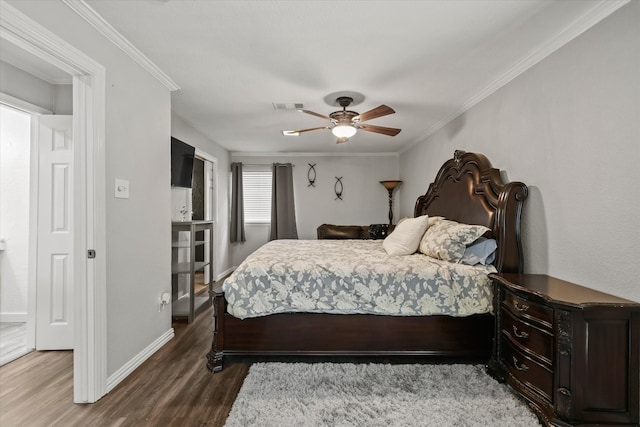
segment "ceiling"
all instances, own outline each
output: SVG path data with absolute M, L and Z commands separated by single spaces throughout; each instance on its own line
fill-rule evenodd
M 89 5 L 179 86 L 172 94 L 172 110 L 220 145 L 233 152 L 382 153 L 399 152 L 419 142 L 571 38 L 566 35 L 602 5 L 602 0 L 562 1 L 538 0 L 355 1 L 265 1 L 87 0 Z M 338 144 L 328 129 L 311 132 L 295 137 L 282 135 L 282 131 L 328 125 L 323 119 L 293 110 L 276 110 L 273 103 L 302 103 L 304 108 L 325 115 L 337 110 L 333 94 L 354 92 L 364 97 L 361 104 L 349 108 L 361 113 L 385 103 L 396 110 L 394 114 L 372 120 L 368 124 L 401 128 L 401 133 L 393 137 L 361 131 L 347 143 Z

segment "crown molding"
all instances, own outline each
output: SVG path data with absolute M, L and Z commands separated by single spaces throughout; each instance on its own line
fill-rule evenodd
M 143 68 L 147 71 L 167 88 L 171 91 L 175 91 L 181 88 L 165 73 L 130 42 L 100 15 L 83 0 L 62 0 L 62 2 L 75 12 L 116 46 L 124 52 Z
M 350 152 L 346 153 L 326 152 L 250 152 L 230 152 L 230 157 L 276 157 L 280 158 L 287 157 L 390 157 L 388 156 L 398 157 L 400 153 L 394 152 L 389 152 L 379 153 L 381 152 L 365 153 Z
M 602 0 L 583 15 L 575 20 L 561 31 L 547 43 L 534 50 L 510 68 L 499 77 L 466 101 L 460 108 L 432 125 L 420 136 L 403 148 L 399 153 L 404 153 L 419 143 L 425 140 L 455 119 L 497 91 L 563 46 L 571 41 L 623 6 L 630 2 L 630 0 Z

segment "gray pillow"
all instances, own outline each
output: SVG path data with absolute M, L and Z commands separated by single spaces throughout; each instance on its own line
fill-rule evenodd
M 459 262 L 464 253 L 466 246 L 474 242 L 490 229 L 481 225 L 473 225 L 463 224 L 450 220 L 442 219 L 428 227 L 421 240 L 419 246 L 420 252 L 431 257 L 451 262 Z
M 480 264 L 484 265 L 491 264 L 495 259 L 495 252 L 497 248 L 497 242 L 493 239 L 488 239 L 484 237 L 481 237 L 466 247 L 463 255 L 459 262 L 468 265 L 475 265 Z

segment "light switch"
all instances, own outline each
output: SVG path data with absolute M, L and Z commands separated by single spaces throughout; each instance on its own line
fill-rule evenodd
M 121 198 L 128 199 L 129 197 L 129 182 L 128 180 L 120 179 L 115 179 L 115 197 L 117 198 Z

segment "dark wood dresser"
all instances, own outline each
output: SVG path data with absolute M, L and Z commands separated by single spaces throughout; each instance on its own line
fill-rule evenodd
M 640 304 L 544 275 L 491 274 L 494 287 L 496 330 L 492 358 L 488 366 L 489 372 L 500 381 L 505 381 L 529 403 L 547 425 L 638 425 L 640 401 Z

